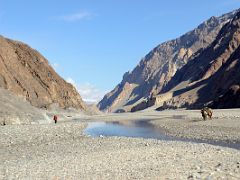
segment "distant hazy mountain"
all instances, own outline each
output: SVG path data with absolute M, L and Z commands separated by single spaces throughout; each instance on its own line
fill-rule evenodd
M 58 104 L 60 107 L 65 108 L 71 107 L 79 109 L 85 109 L 85 106 L 80 96 L 76 90 L 72 85 L 68 83 L 57 74 L 49 64 L 47 60 L 38 52 L 27 45 L 23 43 L 4 38 L 5 37 L 0 36 L 0 87 L 4 88 L 10 91 L 15 95 L 24 97 L 28 101 L 34 106 L 42 108 L 47 108 L 53 104 Z
M 218 34 L 221 28 L 232 19 L 236 11 L 229 13 L 224 15 L 220 17 L 212 17 L 208 20 L 199 25 L 197 28 L 174 40 L 169 41 L 161 44 L 155 48 L 148 54 L 144 57 L 133 71 L 125 73 L 122 82 L 119 84 L 99 102 L 98 106 L 100 110 L 104 111 L 113 112 L 120 112 L 129 111 L 135 106 L 150 96 L 154 97 L 166 87 L 169 82 L 178 70 L 188 63 L 191 58 L 197 53 L 199 53 L 213 42 Z

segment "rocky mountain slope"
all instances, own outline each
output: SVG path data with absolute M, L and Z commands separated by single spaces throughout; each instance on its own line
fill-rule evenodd
M 197 108 L 207 104 L 211 105 L 216 108 L 240 108 L 239 90 L 240 80 L 240 11 L 238 11 L 232 20 L 223 26 L 213 43 L 205 49 L 193 56 L 187 64 L 179 70 L 176 73 L 169 83 L 163 88 L 162 93 L 172 92 L 173 98 L 165 103 L 170 106 L 183 107 L 188 106 L 192 108 Z
M 5 37 L 0 36 L 0 87 L 4 88 L 10 91 L 14 94 L 22 97 L 31 103 L 33 106 L 41 108 L 48 108 L 53 104 L 57 105 L 62 108 L 66 108 L 71 107 L 78 109 L 85 109 L 85 106 L 80 96 L 76 90 L 72 85 L 68 83 L 57 74 L 49 64 L 47 60 L 38 52 L 27 45 L 23 43 L 4 38 Z
M 226 23 L 230 21 L 236 12 L 232 12 L 224 15 L 220 17 L 212 17 L 200 25 L 195 29 L 187 33 L 179 38 L 161 44 L 155 48 L 148 54 L 146 55 L 132 72 L 126 72 L 121 83 L 119 84 L 99 102 L 98 106 L 100 110 L 104 111 L 113 112 L 120 112 L 129 111 L 136 105 L 143 100 L 149 98 L 147 97 L 156 96 L 160 92 L 161 92 L 175 74 L 177 70 L 182 68 L 191 58 L 193 54 L 200 51 L 210 45 L 216 37 L 220 30 Z

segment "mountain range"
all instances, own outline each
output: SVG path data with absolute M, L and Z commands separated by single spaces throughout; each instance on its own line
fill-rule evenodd
M 231 88 L 231 86 L 239 83 L 238 66 L 239 62 L 239 49 L 238 32 L 239 10 L 237 10 L 218 17 L 212 17 L 198 26 L 197 28 L 176 39 L 165 42 L 156 47 L 143 58 L 133 71 L 124 74 L 122 82 L 116 86 L 114 90 L 105 95 L 98 105 L 99 109 L 106 112 L 124 112 L 141 110 L 154 105 L 160 108 L 177 108 L 181 107 L 194 108 L 198 108 L 214 102 L 216 104 L 219 98 Z
M 98 107 L 101 111 L 110 112 L 132 112 L 145 109 L 152 106 L 159 110 L 169 108 L 200 108 L 204 106 L 210 106 L 214 108 L 240 108 L 240 9 L 217 17 L 212 17 L 201 24 L 195 29 L 187 33 L 176 39 L 165 42 L 159 45 L 146 55 L 134 69 L 130 72 L 125 73 L 121 82 L 98 103 Z M 31 119 L 41 119 L 43 115 L 38 108 L 47 110 L 52 107 L 57 107 L 65 109 L 72 108 L 87 111 L 97 111 L 95 107 L 88 108 L 75 88 L 72 84 L 68 83 L 56 73 L 47 60 L 40 53 L 24 43 L 16 41 L 0 36 L 0 93 L 2 97 L 0 101 L 1 107 L 0 113 L 7 117 L 10 111 L 21 115 L 22 119 L 29 119 L 25 121 L 30 123 Z M 28 109 L 31 109 L 32 114 L 27 114 Z M 21 108 L 21 104 L 25 104 L 26 108 Z
M 240 83 L 240 22 L 240 11 L 235 14 L 235 15 L 229 22 L 224 25 L 218 34 L 216 38 L 208 47 L 197 53 L 192 57 L 188 63 L 176 72 L 176 73 L 166 86 L 163 89 L 161 93 L 172 92 L 174 97 L 169 101 L 165 101 L 171 105 L 178 101 L 182 101 L 187 102 L 185 106 L 189 106 L 192 108 L 198 108 L 206 104 L 211 106 L 214 100 L 215 102 L 215 107 L 223 107 L 228 108 L 230 107 L 221 105 L 221 103 L 225 104 L 227 102 L 220 102 L 219 99 L 226 94 L 229 90 L 234 89 L 238 91 L 237 87 Z M 176 104 L 177 108 L 179 105 L 177 102 Z

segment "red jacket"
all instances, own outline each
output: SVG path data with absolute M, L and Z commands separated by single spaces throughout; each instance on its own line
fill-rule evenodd
M 53 120 L 56 121 L 58 120 L 56 119 L 58 119 L 56 115 L 54 115 Z

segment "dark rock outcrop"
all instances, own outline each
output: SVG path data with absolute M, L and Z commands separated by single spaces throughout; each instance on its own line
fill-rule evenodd
M 27 45 L 23 43 L 4 38 L 5 37 L 0 36 L 0 87 L 4 88 L 10 91 L 15 95 L 24 97 L 28 101 L 34 106 L 41 108 L 47 108 L 53 104 L 58 104 L 60 108 L 65 108 L 72 107 L 78 109 L 85 109 L 85 106 L 80 96 L 76 90 L 72 85 L 68 83 L 57 74 L 49 64 L 47 60 L 38 52 Z
M 223 109 L 226 108 L 240 108 L 240 85 L 235 85 L 231 86 L 227 92 L 221 96 L 220 96 L 213 102 L 212 107 L 215 108 Z

